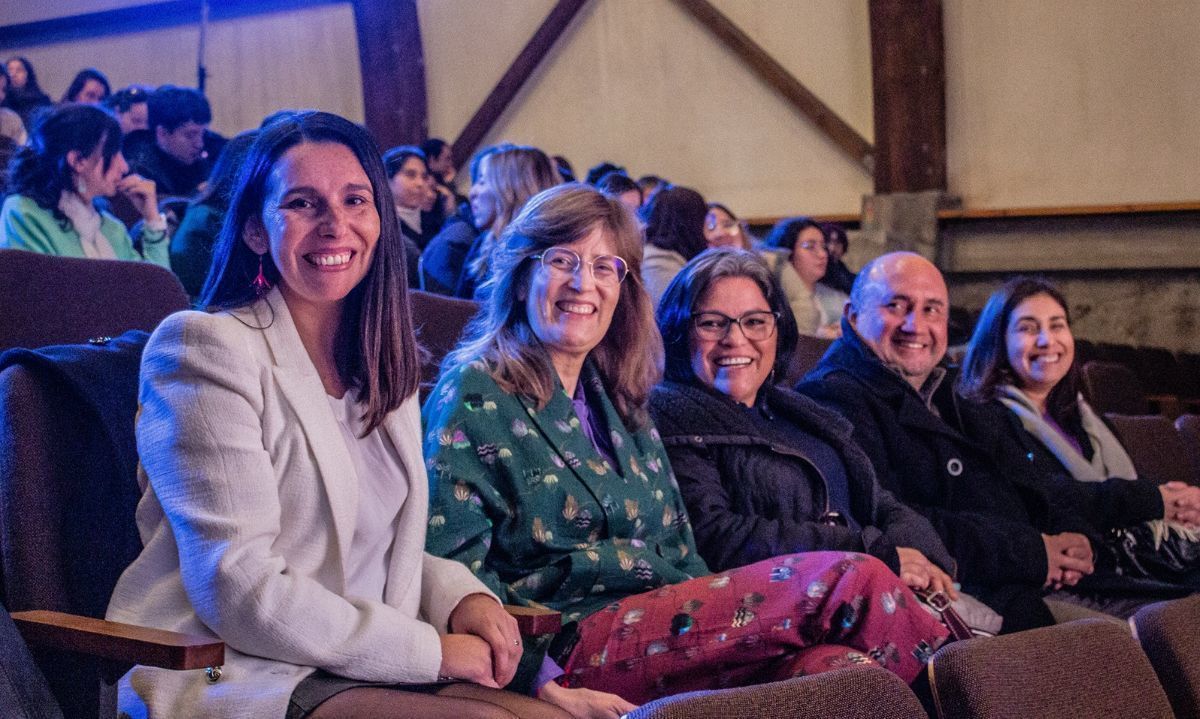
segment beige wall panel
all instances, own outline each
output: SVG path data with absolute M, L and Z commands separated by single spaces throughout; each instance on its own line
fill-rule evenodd
M 594 0 L 586 6 L 486 140 L 532 143 L 554 154 L 565 154 L 580 172 L 606 158 L 624 165 L 635 175 L 655 173 L 695 188 L 746 216 L 858 211 L 861 194 L 871 191 L 870 177 L 757 79 L 694 20 L 666 0 Z M 507 0 L 479 3 L 426 0 L 420 4 L 429 86 L 431 130 L 453 140 L 554 3 Z M 723 8 L 798 77 L 821 76 L 827 87 L 861 87 L 867 108 L 870 104 L 869 52 L 853 67 L 842 66 L 843 56 L 819 59 L 830 52 L 818 49 L 811 57 L 787 44 L 802 44 L 815 16 L 831 37 L 862 36 L 857 42 L 865 47 L 867 32 L 865 7 L 852 12 L 843 8 L 861 3 L 768 1 L 723 4 Z M 845 100 L 857 91 L 845 89 L 825 101 L 848 115 L 859 130 L 869 130 L 869 113 Z
M 280 108 L 314 108 L 332 111 L 361 123 L 363 116 L 362 88 L 352 7 L 348 3 L 312 7 L 285 13 L 271 13 L 211 23 L 207 55 L 208 82 L 207 93 L 214 110 L 213 130 L 229 135 L 258 126 L 264 116 Z M 199 32 L 197 26 L 180 26 L 144 32 L 110 35 L 93 40 L 35 46 L 5 52 L 27 55 L 37 70 L 41 86 L 57 100 L 80 68 L 94 65 L 106 73 L 115 89 L 131 83 L 196 85 L 196 60 Z
M 945 7 L 949 186 L 971 208 L 1184 201 L 1200 199 L 1200 137 L 1196 114 L 1200 103 L 1200 3 L 1188 0 L 947 0 Z

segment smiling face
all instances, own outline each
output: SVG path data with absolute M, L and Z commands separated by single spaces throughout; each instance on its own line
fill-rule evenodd
M 881 258 L 872 265 L 861 295 L 861 307 L 848 306 L 848 319 L 860 337 L 884 363 L 897 369 L 915 389 L 921 387 L 945 354 L 948 334 L 948 292 L 940 272 L 928 261 L 916 255 L 901 253 Z
M 468 193 L 470 206 L 476 227 L 482 230 L 489 229 L 495 222 L 499 209 L 499 199 L 491 183 L 489 175 L 490 157 L 485 157 L 479 162 L 478 174 Z
M 740 225 L 731 215 L 720 208 L 714 208 L 709 209 L 705 219 L 704 234 L 708 248 L 727 246 L 745 248 Z
M 602 255 L 617 255 L 616 242 L 597 226 L 580 240 L 561 245 L 577 253 L 583 261 L 577 271 L 568 276 L 558 275 L 534 260 L 525 301 L 527 318 L 534 333 L 547 349 L 556 368 L 577 367 L 600 342 L 608 331 L 620 295 L 621 285 L 597 284 L 587 264 Z
M 811 287 L 824 276 L 827 268 L 828 260 L 824 236 L 820 230 L 811 226 L 806 226 L 800 232 L 793 247 L 791 258 L 792 264 L 797 273 L 806 284 Z
M 1065 309 L 1049 295 L 1039 294 L 1025 299 L 1012 310 L 1006 329 L 1006 354 L 1019 388 L 1038 394 L 1048 394 L 1066 375 L 1074 360 L 1074 339 L 1068 323 Z
M 692 371 L 702 383 L 725 394 L 740 404 L 752 407 L 760 388 L 767 380 L 775 364 L 778 339 L 778 331 L 763 340 L 751 340 L 746 337 L 742 327 L 731 325 L 722 340 L 704 339 L 693 328 L 689 333 L 689 339 Z M 771 308 L 757 283 L 748 277 L 721 277 L 713 282 L 695 307 L 694 313 L 710 312 L 719 313 L 734 318 L 741 318 L 748 312 L 770 312 Z
M 269 177 L 261 217 L 249 220 L 244 235 L 245 243 L 257 254 L 269 252 L 280 274 L 280 288 L 293 315 L 308 310 L 318 312 L 340 307 L 346 297 L 364 278 L 372 262 L 381 227 L 372 186 L 362 166 L 348 147 L 332 142 L 310 143 L 293 146 L 276 162 Z
M 410 209 L 423 209 L 429 189 L 430 174 L 425 164 L 419 157 L 409 156 L 403 163 L 400 169 L 392 177 L 389 182 L 396 205 Z

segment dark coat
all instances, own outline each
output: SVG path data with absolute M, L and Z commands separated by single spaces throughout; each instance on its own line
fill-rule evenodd
M 722 570 L 789 553 L 824 550 L 865 552 L 885 561 L 894 572 L 900 569 L 896 546 L 914 547 L 953 575 L 954 562 L 929 522 L 879 486 L 868 458 L 853 441 L 849 423 L 802 395 L 769 385 L 763 389 L 762 400 L 777 422 L 787 422 L 828 444 L 842 461 L 849 487 L 850 513 L 861 530 L 825 517 L 829 510 L 827 487 L 809 478 L 829 474 L 791 447 L 786 433 L 767 433 L 726 396 L 699 386 L 667 382 L 654 389 L 650 408 L 665 445 L 692 522 L 699 552 L 714 570 Z
M 464 276 L 470 276 L 464 267 L 470 250 L 480 234 L 473 225 L 464 220 L 451 218 L 437 235 L 430 240 L 423 253 L 421 263 L 422 278 L 424 282 L 423 288 L 427 291 L 445 295 L 463 297 L 471 300 L 473 293 L 473 284 L 466 290 Z M 461 286 L 464 294 L 458 294 Z
M 1054 506 L 1068 508 L 1098 530 L 1129 526 L 1151 519 L 1161 519 L 1164 513 L 1162 498 L 1156 484 L 1150 481 L 1112 478 L 1102 482 L 1076 481 L 1051 451 L 1035 436 L 1026 431 L 1017 416 L 1000 402 L 974 403 L 960 398 L 963 408 L 963 428 L 969 438 L 989 451 L 1006 474 L 1025 477 L 1048 497 Z
M 130 167 L 131 171 L 155 182 L 158 198 L 175 197 L 191 197 L 197 192 L 199 185 L 208 178 L 209 162 L 203 159 L 189 165 L 185 165 L 159 148 L 153 130 L 140 130 L 129 133 L 123 140 L 122 151 Z
M 968 439 L 957 426 L 960 409 L 952 391 L 952 377 L 946 377 L 933 398 L 941 417 L 931 411 L 910 384 L 878 360 L 846 322 L 843 335 L 797 387 L 798 391 L 843 414 L 854 426 L 854 437 L 870 458 L 881 484 L 930 520 L 958 562 L 960 577 L 969 589 L 1019 583 L 1040 588 L 1047 578 L 1047 558 L 1041 534 L 1065 530 L 1051 514 L 1046 498 L 1032 488 L 1013 481 L 997 467 L 988 452 Z

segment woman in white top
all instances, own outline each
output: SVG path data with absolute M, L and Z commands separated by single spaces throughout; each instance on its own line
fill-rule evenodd
M 466 567 L 424 554 L 428 487 L 421 451 L 417 392 L 419 364 L 407 300 L 399 229 L 379 152 L 365 130 L 336 115 L 305 111 L 268 125 L 251 148 L 201 299 L 211 312 L 182 312 L 164 320 L 144 352 L 137 433 L 144 493 L 137 517 L 145 549 L 118 581 L 107 615 L 112 619 L 220 638 L 228 646 L 222 675 L 135 667 L 121 680 L 120 706 L 133 716 L 286 717 L 371 716 L 560 716 L 558 709 L 497 689 L 511 680 L 522 650 L 515 622 Z
M 820 282 L 827 269 L 828 257 L 825 234 L 820 225 L 809 217 L 794 217 L 779 221 L 764 240 L 762 256 L 775 275 L 792 309 L 800 334 L 828 338 L 840 337 L 840 323 L 841 311 L 849 296 Z

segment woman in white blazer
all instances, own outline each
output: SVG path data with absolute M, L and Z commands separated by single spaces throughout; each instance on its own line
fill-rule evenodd
M 181 312 L 162 322 L 144 353 L 137 434 L 144 494 L 136 515 L 145 549 L 119 580 L 107 613 L 110 619 L 219 638 L 228 645 L 222 674 L 135 667 L 121 680 L 120 708 L 135 717 L 522 716 L 564 716 L 555 708 L 499 689 L 511 680 L 522 650 L 515 622 L 465 566 L 424 553 L 428 487 L 421 450 L 417 391 L 419 365 L 406 294 L 403 248 L 378 148 L 363 129 L 333 114 L 306 112 L 283 117 L 264 130 L 252 148 L 214 255 L 202 302 L 213 312 Z

